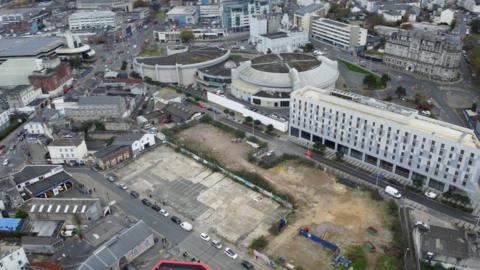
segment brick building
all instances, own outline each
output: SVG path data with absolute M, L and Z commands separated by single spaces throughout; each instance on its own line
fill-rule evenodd
M 63 62 L 62 61 L 59 65 L 51 69 L 44 69 L 34 73 L 28 77 L 30 83 L 34 86 L 42 89 L 43 93 L 48 94 L 54 94 L 63 91 L 63 86 L 72 80 L 72 73 L 69 65 Z

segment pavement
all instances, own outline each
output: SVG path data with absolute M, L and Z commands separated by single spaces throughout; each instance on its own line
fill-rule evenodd
M 134 198 L 127 192 L 119 188 L 113 183 L 108 182 L 102 174 L 91 171 L 89 168 L 84 167 L 80 168 L 66 168 L 67 171 L 71 173 L 77 181 L 81 182 L 91 188 L 95 188 L 95 195 L 107 202 L 115 201 L 115 205 L 120 208 L 128 215 L 142 220 L 156 232 L 167 239 L 171 245 L 162 255 L 162 259 L 173 259 L 175 258 L 184 260 L 182 255 L 185 250 L 192 256 L 208 264 L 214 269 L 222 270 L 225 269 L 239 270 L 244 268 L 240 264 L 242 258 L 247 258 L 245 250 L 238 250 L 234 247 L 231 248 L 240 256 L 235 261 L 225 255 L 222 250 L 218 250 L 203 240 L 199 236 L 200 232 L 188 232 L 182 229 L 168 218 L 162 216 L 148 207 L 145 207 L 140 200 Z M 254 264 L 256 269 L 267 269 L 267 267 L 250 260 Z M 150 265 L 142 267 L 149 270 Z

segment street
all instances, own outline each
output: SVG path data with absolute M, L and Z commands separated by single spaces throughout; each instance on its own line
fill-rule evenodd
M 189 232 L 185 231 L 178 225 L 172 222 L 169 217 L 164 217 L 150 208 L 143 205 L 140 200 L 134 198 L 126 191 L 119 188 L 113 183 L 108 182 L 102 174 L 91 171 L 89 168 L 83 168 L 66 168 L 77 180 L 88 186 L 95 189 L 98 196 L 106 201 L 115 201 L 115 204 L 122 209 L 125 213 L 143 221 L 159 234 L 166 238 L 171 244 L 171 248 L 167 250 L 165 257 L 168 259 L 173 257 L 182 259 L 182 252 L 187 251 L 191 256 L 208 264 L 214 269 L 243 269 L 240 263 L 243 258 L 255 263 L 247 257 L 234 246 L 230 246 L 239 256 L 235 261 L 223 254 L 223 249 L 228 246 L 225 242 L 222 249 L 217 249 L 208 242 L 201 239 L 198 231 Z M 262 264 L 256 264 L 257 269 L 266 269 Z M 143 267 L 150 270 L 151 265 Z

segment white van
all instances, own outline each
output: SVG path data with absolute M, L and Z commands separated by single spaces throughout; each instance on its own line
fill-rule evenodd
M 395 188 L 390 186 L 386 186 L 385 190 L 385 194 L 386 192 L 387 194 L 392 196 L 398 199 L 402 197 L 402 194 Z

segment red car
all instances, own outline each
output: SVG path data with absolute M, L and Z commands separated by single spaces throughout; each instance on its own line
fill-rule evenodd
M 4 149 L 5 147 L 5 145 L 1 144 L 0 147 L 0 151 Z
M 204 109 L 205 108 L 207 107 L 202 103 L 199 102 L 198 105 L 199 107 Z

